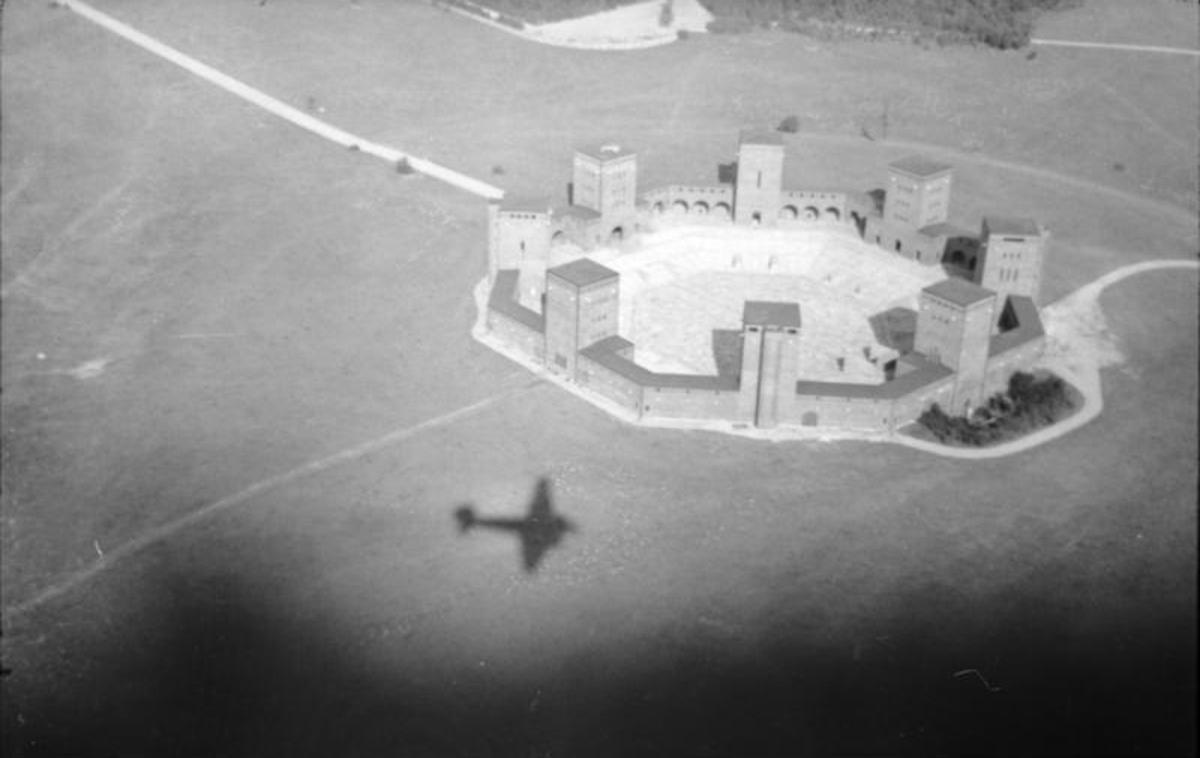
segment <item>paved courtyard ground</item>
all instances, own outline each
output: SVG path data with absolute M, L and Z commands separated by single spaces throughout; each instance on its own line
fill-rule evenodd
M 940 267 L 925 267 L 867 245 L 848 230 L 834 227 L 811 230 L 752 230 L 729 227 L 677 227 L 644 235 L 626 253 L 602 252 L 596 259 L 622 273 L 622 334 L 636 343 L 638 362 L 653 370 L 702 374 L 716 373 L 713 330 L 740 331 L 743 305 L 748 299 L 799 303 L 801 313 L 800 372 L 805 379 L 875 384 L 884 381 L 883 365 L 898 353 L 878 340 L 869 318 L 894 308 L 916 309 L 920 289 L 946 277 Z

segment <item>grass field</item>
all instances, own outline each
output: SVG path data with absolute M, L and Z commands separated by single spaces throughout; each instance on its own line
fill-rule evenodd
M 1112 287 L 1102 302 L 1129 362 L 1105 373 L 1105 414 L 1071 436 L 1012 458 L 969 464 L 884 445 L 763 442 L 625 426 L 473 342 L 471 288 L 485 272 L 482 201 L 322 142 L 202 83 L 65 12 L 29 2 L 5 7 L 2 74 L 3 450 L 4 749 L 7 755 L 471 755 L 1062 754 L 1162 755 L 1195 753 L 1197 276 L 1147 273 Z M 1019 54 L 862 44 L 808 47 L 795 36 L 756 34 L 612 55 L 538 47 L 422 5 L 108 1 L 101 8 L 296 106 L 313 96 L 334 124 L 486 178 L 498 163 L 507 187 L 522 193 L 564 186 L 572 144 L 611 135 L 640 145 L 646 184 L 708 180 L 731 155 L 737 127 L 797 113 L 815 136 L 794 138 L 791 174 L 805 183 L 878 186 L 882 165 L 917 140 L 960 152 L 953 214 L 972 224 L 983 208 L 1038 215 L 1055 233 L 1046 286 L 1050 300 L 1125 262 L 1195 255 L 1197 68 L 1188 61 L 1045 49 L 1031 62 Z M 521 574 L 515 542 L 497 534 L 455 535 L 451 512 L 465 501 L 488 513 L 520 512 L 541 476 L 550 478 L 555 505 L 580 526 L 534 575 Z M 16 615 L 11 609 L 157 526 L 217 502 L 233 503 L 115 563 L 71 591 Z M 889 145 L 858 136 L 891 89 Z M 286 473 L 392 433 L 391 441 L 290 477 Z

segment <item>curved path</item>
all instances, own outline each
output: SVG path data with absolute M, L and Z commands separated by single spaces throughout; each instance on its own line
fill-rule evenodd
M 899 434 L 837 429 L 797 428 L 766 430 L 732 428 L 728 422 L 700 422 L 664 419 L 642 420 L 623 407 L 587 392 L 547 371 L 487 332 L 485 325 L 487 292 L 486 279 L 481 281 L 474 293 L 478 309 L 477 320 L 472 333 L 477 340 L 518 363 L 539 377 L 579 397 L 624 422 L 644 427 L 710 431 L 772 441 L 846 441 L 892 443 L 950 458 L 969 460 L 995 459 L 1020 453 L 1066 435 L 1095 419 L 1104 410 L 1100 370 L 1104 367 L 1101 346 L 1088 343 L 1074 334 L 1057 334 L 1052 331 L 1054 322 L 1069 323 L 1098 311 L 1100 294 L 1108 287 L 1129 277 L 1151 271 L 1170 269 L 1200 270 L 1200 262 L 1185 260 L 1158 260 L 1133 264 L 1113 270 L 1043 309 L 1050 321 L 1047 325 L 1047 351 L 1036 366 L 1056 373 L 1075 387 L 1083 397 L 1083 406 L 1066 419 L 1016 440 L 985 448 L 967 448 L 948 446 Z
M 955 448 L 915 439 L 898 436 L 889 441 L 949 457 L 972 460 L 997 458 L 1019 453 L 1066 435 L 1098 417 L 1104 408 L 1100 369 L 1105 365 L 1089 346 L 1063 341 L 1056 346 L 1059 350 L 1050 350 L 1037 365 L 1059 375 L 1075 387 L 1084 397 L 1084 405 L 1068 418 L 1025 437 L 988 448 L 977 449 Z M 1073 292 L 1044 309 L 1051 316 L 1056 309 L 1068 315 L 1083 315 L 1099 308 L 1099 297 L 1106 288 L 1127 278 L 1147 272 L 1165 269 L 1183 269 L 1200 271 L 1200 262 L 1181 260 L 1160 260 L 1128 265 L 1114 270 Z M 1050 341 L 1059 335 L 1048 333 Z

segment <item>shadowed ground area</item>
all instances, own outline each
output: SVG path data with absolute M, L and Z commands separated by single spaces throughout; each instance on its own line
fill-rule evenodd
M 1011 458 L 967 464 L 888 446 L 767 442 L 624 426 L 471 341 L 472 287 L 484 274 L 485 208 L 477 201 L 297 132 L 42 3 L 5 7 L 3 96 L 2 533 L 4 623 L 1 713 L 4 755 L 834 755 L 1195 754 L 1197 278 L 1176 272 L 1141 275 L 1106 290 L 1102 304 L 1128 362 L 1105 371 L 1105 414 L 1067 438 Z M 499 163 L 517 191 L 560 186 L 571 144 L 614 134 L 637 137 L 658 182 L 728 159 L 737 127 L 794 111 L 838 139 L 813 139 L 790 170 L 815 182 L 877 187 L 879 166 L 910 149 L 864 143 L 857 129 L 888 90 L 914 93 L 890 111 L 898 133 L 957 146 L 980 138 L 985 153 L 1071 170 L 1115 188 L 1171 198 L 1194 190 L 1194 73 L 1043 51 L 1037 58 L 861 45 L 809 51 L 778 35 L 712 39 L 614 58 L 534 46 L 417 4 L 150 3 L 128 0 L 104 8 L 299 106 L 313 95 L 337 124 L 485 176 Z M 966 161 L 955 182 L 967 216 L 985 206 L 1044 216 L 1056 235 L 1046 278 L 1050 300 L 1124 262 L 1195 254 L 1195 219 L 1059 181 Z M 511 537 L 458 533 L 449 508 L 471 502 L 483 517 L 515 516 L 544 476 L 558 511 L 581 525 L 525 573 Z M 155 528 L 247 490 L 251 493 L 19 616 L 7 610 Z M 1094 116 L 1115 101 L 1100 81 L 1185 144 L 1167 143 L 1125 105 L 1114 122 Z M 331 456 L 339 463 L 300 477 L 281 476 Z M 452 414 L 492 397 L 503 398 L 468 416 Z M 963 118 L 939 112 L 936 101 L 957 103 Z

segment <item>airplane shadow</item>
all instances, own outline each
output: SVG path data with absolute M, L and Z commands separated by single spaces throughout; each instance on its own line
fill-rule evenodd
M 516 534 L 521 544 L 522 566 L 527 573 L 535 573 L 547 552 L 559 544 L 566 533 L 576 531 L 576 526 L 568 519 L 554 511 L 549 479 L 542 477 L 538 481 L 526 515 L 522 517 L 482 517 L 477 514 L 473 505 L 465 504 L 456 509 L 454 514 L 461 535 L 477 527 Z

